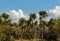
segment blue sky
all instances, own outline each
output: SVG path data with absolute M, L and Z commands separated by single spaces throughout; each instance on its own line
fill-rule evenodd
M 60 18 L 60 0 L 0 0 L 0 14 L 4 13 L 5 12 L 9 13 L 11 16 L 10 16 L 12 20 L 18 20 L 21 16 L 27 19 L 30 17 L 28 16 L 30 13 L 36 13 L 37 14 L 40 10 L 45 10 L 48 11 L 49 17 L 47 17 L 47 20 L 49 20 L 52 16 L 53 18 Z M 18 12 L 19 9 L 19 12 Z M 10 12 L 10 11 L 12 11 Z M 21 14 L 20 13 L 21 13 Z M 19 14 L 20 14 L 20 15 Z M 26 16 L 27 15 L 27 16 Z M 19 16 L 19 17 L 18 17 Z M 13 18 L 12 18 L 13 17 Z
M 16 10 L 21 9 L 25 12 L 23 13 L 28 15 L 30 13 L 34 13 L 32 12 L 36 13 L 40 11 L 41 10 L 48 10 L 54 8 L 55 6 L 59 6 L 60 4 L 60 0 L 0 0 L 0 14 L 4 12 L 9 12 L 10 10 L 14 10 L 18 11 Z

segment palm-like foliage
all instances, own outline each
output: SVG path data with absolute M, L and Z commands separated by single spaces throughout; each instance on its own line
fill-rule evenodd
M 25 19 L 24 18 L 20 18 L 19 22 L 22 23 L 26 22 L 25 21 Z
M 19 23 L 21 25 L 25 23 L 25 19 L 24 18 L 20 18 Z
M 42 22 L 40 23 L 42 28 L 42 41 L 43 41 L 43 34 L 44 30 L 43 32 L 44 25 L 42 24 L 45 23 L 41 20 L 44 18 L 48 16 L 47 12 L 43 10 L 44 11 L 40 11 L 39 13 L 40 17 L 40 19 Z
M 36 17 L 35 13 L 31 13 L 30 16 L 30 20 L 32 21 L 36 19 Z
M 30 20 L 31 24 L 30 26 L 33 28 L 33 23 L 36 18 L 36 14 L 34 13 L 32 13 L 28 16 L 30 16 L 29 22 Z
M 5 20 L 7 20 L 9 17 L 9 15 L 5 13 L 3 13 L 2 16 L 4 19 Z
M 47 12 L 43 10 L 44 11 L 40 11 L 39 14 L 41 18 L 44 18 L 48 16 Z
M 5 22 L 4 24 L 6 24 L 6 22 L 9 17 L 9 15 L 5 13 L 3 13 L 2 16 Z

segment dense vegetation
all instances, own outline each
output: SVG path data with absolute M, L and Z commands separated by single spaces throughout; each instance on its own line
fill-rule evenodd
M 30 39 L 28 40 L 32 39 L 36 39 L 37 38 L 41 40 L 42 41 L 58 41 L 58 39 L 60 36 L 59 37 L 60 33 L 60 18 L 59 18 L 56 19 L 52 18 L 48 21 L 44 20 L 47 16 L 48 18 L 48 15 L 46 11 L 40 11 L 39 14 L 40 15 L 39 19 L 39 23 L 38 25 L 38 20 L 34 20 L 36 19 L 36 14 L 34 13 L 32 13 L 28 16 L 30 16 L 29 20 L 23 19 L 25 18 L 19 18 L 21 19 L 17 22 L 19 23 L 14 23 L 13 21 L 13 24 L 10 18 L 9 20 L 9 15 L 5 13 L 4 12 L 1 16 L 0 14 L 0 41 L 15 41 L 17 39 Z

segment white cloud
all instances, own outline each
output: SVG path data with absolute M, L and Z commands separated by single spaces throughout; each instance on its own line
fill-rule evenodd
M 9 16 L 12 21 L 16 22 L 21 18 L 25 18 L 27 21 L 29 18 L 29 16 L 24 15 L 23 11 L 21 9 L 17 11 L 16 10 L 12 10 L 9 12 Z
M 29 18 L 29 16 L 28 15 L 24 15 L 23 11 L 21 9 L 17 11 L 16 10 L 12 10 L 8 13 L 10 18 L 11 19 L 16 22 L 21 18 L 25 18 L 27 21 Z M 53 17 L 54 18 L 60 18 L 60 6 L 56 6 L 56 7 L 47 11 L 49 16 Z M 38 21 L 39 14 L 37 12 L 36 17 L 37 15 L 37 19 Z
M 60 18 L 60 6 L 57 6 L 53 9 L 51 9 L 48 11 L 49 15 L 50 16 L 54 18 Z
M 18 13 L 20 17 L 24 17 L 25 16 L 22 10 L 18 10 Z
M 37 12 L 36 16 L 39 17 L 39 14 Z

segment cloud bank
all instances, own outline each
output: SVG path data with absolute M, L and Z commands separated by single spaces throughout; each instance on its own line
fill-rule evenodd
M 16 22 L 21 18 L 25 18 L 27 21 L 29 18 L 29 16 L 28 15 L 24 15 L 23 11 L 21 9 L 17 11 L 16 10 L 12 10 L 8 13 L 11 20 L 15 22 Z M 48 12 L 48 16 L 52 17 L 53 18 L 60 18 L 60 6 L 56 6 L 56 7 L 47 11 Z M 37 13 L 36 15 L 38 20 L 39 14 Z
M 57 6 L 53 9 L 51 9 L 47 11 L 49 16 L 51 16 L 53 18 L 60 18 L 60 6 Z
M 21 18 L 25 18 L 27 21 L 29 18 L 29 16 L 24 15 L 23 11 L 21 9 L 17 11 L 16 10 L 12 10 L 9 12 L 9 16 L 12 21 L 16 22 Z

